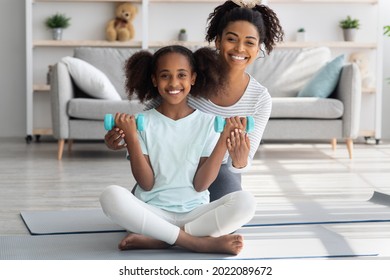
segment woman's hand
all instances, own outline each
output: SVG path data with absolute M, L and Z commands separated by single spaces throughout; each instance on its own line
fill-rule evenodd
M 230 156 L 232 160 L 232 163 L 235 168 L 243 168 L 247 166 L 248 162 L 248 158 L 250 150 L 250 141 L 248 136 L 245 130 L 247 123 L 247 118 L 234 117 L 226 119 L 226 128 L 230 133 L 227 139 L 227 148 Z
M 250 148 L 250 141 L 248 135 L 245 131 L 239 129 L 235 129 L 235 130 L 231 132 L 231 136 L 227 140 L 227 145 L 229 154 L 232 160 L 232 163 L 234 167 L 239 169 L 242 168 L 246 167 L 248 163 L 248 159 Z
M 125 134 L 124 134 L 123 130 L 120 129 L 116 127 L 112 128 L 114 129 L 109 130 L 106 134 L 104 138 L 106 146 L 110 149 L 113 150 L 119 150 L 125 148 L 127 145 L 124 141 Z
M 244 124 L 240 117 L 236 116 L 237 117 L 230 117 L 225 119 L 225 125 L 221 135 L 221 137 L 225 139 L 226 142 L 231 136 L 231 132 L 237 129 L 245 130 L 246 121 L 246 117 L 245 119 L 245 123 Z

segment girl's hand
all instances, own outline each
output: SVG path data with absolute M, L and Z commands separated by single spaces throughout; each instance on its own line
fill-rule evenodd
M 127 143 L 129 139 L 138 139 L 137 136 L 137 129 L 136 120 L 134 116 L 129 114 L 123 113 L 117 113 L 115 116 L 115 124 L 119 129 L 123 131 L 123 138 L 126 142 Z
M 238 129 L 245 130 L 246 124 L 246 118 L 241 118 L 237 116 L 236 117 L 232 117 L 228 118 L 225 119 L 225 126 L 221 136 L 225 138 L 226 140 L 231 137 L 231 132 L 235 130 L 233 129 Z
M 109 130 L 106 134 L 104 138 L 106 146 L 110 149 L 113 150 L 119 150 L 124 148 L 128 145 L 123 141 L 125 135 L 122 130 L 116 127 L 112 128 L 114 129 Z

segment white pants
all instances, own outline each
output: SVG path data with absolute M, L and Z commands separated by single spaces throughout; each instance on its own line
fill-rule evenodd
M 216 237 L 228 234 L 233 232 L 248 222 L 254 216 L 256 203 L 252 194 L 245 191 L 239 191 L 228 194 L 217 200 L 199 207 L 190 212 L 184 213 L 175 213 L 166 211 L 145 203 L 134 196 L 131 192 L 124 188 L 116 185 L 111 185 L 101 194 L 100 201 L 102 207 L 105 214 L 116 223 L 131 232 L 140 234 L 160 240 L 172 245 L 176 242 L 181 227 L 187 233 L 194 236 L 211 236 Z

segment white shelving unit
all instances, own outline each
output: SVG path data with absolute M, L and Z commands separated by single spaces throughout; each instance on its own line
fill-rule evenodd
M 354 5 L 364 9 L 364 13 L 360 13 L 358 18 L 361 20 L 362 26 L 364 30 L 367 17 L 374 22 L 373 30 L 368 30 L 370 41 L 362 41 L 367 39 L 363 38 L 354 42 L 332 41 L 328 41 L 314 40 L 310 42 L 287 42 L 283 47 L 289 48 L 294 47 L 299 48 L 317 46 L 327 46 L 334 51 L 348 53 L 358 51 L 371 53 L 370 54 L 372 72 L 375 79 L 373 87 L 362 88 L 362 104 L 360 128 L 359 135 L 367 140 L 373 138 L 378 145 L 382 135 L 381 127 L 382 123 L 381 115 L 382 113 L 382 61 L 383 57 L 382 42 L 383 38 L 382 29 L 383 25 L 380 18 L 380 7 L 378 0 L 267 0 L 268 3 L 276 12 L 284 10 L 291 9 L 293 4 L 296 11 L 311 6 L 310 14 L 304 15 L 301 21 L 298 16 L 296 21 L 300 21 L 303 26 L 306 21 L 312 22 L 320 22 L 329 28 L 329 21 L 332 20 L 334 25 L 336 18 L 332 18 L 332 14 L 323 10 L 332 7 L 332 11 L 342 13 L 345 15 L 351 15 L 351 9 L 347 7 Z M 318 33 L 323 32 L 316 26 Z M 310 27 L 309 23 L 305 27 Z
M 178 43 L 188 46 L 209 45 L 201 39 L 205 36 L 186 42 L 179 42 L 169 39 L 155 40 L 155 36 L 151 36 L 154 30 L 149 18 L 156 18 L 151 5 L 175 5 L 175 14 L 181 7 L 176 4 L 189 5 L 207 5 L 207 13 L 211 12 L 213 7 L 224 2 L 222 0 L 136 0 L 131 2 L 139 6 L 138 21 L 138 37 L 131 41 L 125 42 L 109 42 L 104 39 L 104 34 L 95 38 L 90 37 L 79 39 L 80 36 L 74 36 L 70 39 L 65 38 L 60 41 L 51 40 L 37 35 L 37 24 L 33 24 L 35 19 L 34 15 L 36 6 L 51 5 L 52 13 L 57 12 L 54 7 L 61 5 L 67 5 L 76 4 L 90 7 L 90 5 L 106 3 L 110 4 L 118 2 L 130 2 L 126 0 L 26 0 L 26 65 L 27 85 L 26 92 L 27 132 L 26 141 L 31 141 L 32 137 L 52 133 L 50 127 L 34 127 L 34 95 L 50 93 L 50 87 L 44 83 L 42 77 L 46 77 L 46 73 L 39 73 L 47 67 L 47 62 L 35 57 L 34 53 L 44 50 L 48 53 L 55 53 L 67 55 L 76 47 L 86 46 L 93 47 L 136 48 L 160 47 L 167 44 Z M 370 119 L 368 123 L 362 124 L 361 136 L 375 138 L 378 142 L 381 137 L 381 112 L 382 84 L 379 78 L 382 74 L 381 64 L 382 54 L 381 44 L 382 36 L 382 25 L 378 16 L 378 37 L 371 41 L 344 42 L 339 38 L 318 37 L 306 42 L 298 42 L 288 39 L 276 48 L 300 48 L 320 46 L 327 46 L 332 49 L 344 52 L 352 50 L 372 52 L 376 54 L 375 69 L 375 75 L 377 79 L 375 86 L 363 89 L 363 95 L 369 97 L 370 109 L 366 105 L 362 111 L 362 120 Z M 321 7 L 321 5 L 329 5 L 337 9 L 338 4 L 345 5 L 357 4 L 367 6 L 367 9 L 375 9 L 379 11 L 378 0 L 268 0 L 267 4 L 278 13 L 278 8 L 283 6 L 292 7 Z M 203 33 L 206 23 L 207 15 L 202 15 L 204 26 L 198 27 Z M 161 20 L 170 21 L 164 11 L 161 15 Z M 321 15 L 322 10 L 318 10 L 318 17 L 323 16 L 325 24 L 328 15 Z M 288 28 L 292 24 L 281 21 L 284 29 Z M 46 66 L 39 69 L 35 66 L 40 63 L 46 63 Z M 107 12 L 108 18 L 112 17 L 112 12 L 108 7 Z M 306 21 L 305 15 L 300 21 Z M 290 17 L 290 21 L 299 20 Z M 189 22 L 190 27 L 194 25 Z M 43 24 L 39 28 L 44 28 Z
M 84 40 L 62 40 L 58 41 L 45 39 L 38 39 L 34 37 L 34 14 L 36 5 L 43 5 L 48 4 L 53 5 L 70 4 L 68 3 L 78 4 L 83 3 L 87 5 L 92 5 L 95 3 L 107 3 L 130 2 L 125 0 L 25 0 L 26 34 L 26 140 L 28 143 L 32 141 L 33 135 L 39 139 L 40 135 L 51 135 L 53 130 L 49 127 L 35 127 L 34 124 L 34 108 L 34 97 L 40 93 L 50 93 L 50 86 L 47 84 L 42 82 L 42 77 L 39 82 L 34 78 L 35 64 L 40 63 L 34 57 L 34 53 L 38 48 L 53 49 L 72 49 L 76 47 L 88 46 L 91 47 L 122 47 L 139 48 L 143 46 L 142 41 L 116 42 L 110 42 L 103 39 L 101 40 L 92 40 L 88 39 Z M 130 1 L 135 4 L 142 4 L 141 0 Z M 148 12 L 144 8 L 142 12 Z M 47 74 L 41 72 L 41 76 Z M 54 14 L 58 10 L 53 10 Z

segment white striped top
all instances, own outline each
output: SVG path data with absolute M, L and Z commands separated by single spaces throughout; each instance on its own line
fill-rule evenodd
M 255 125 L 253 132 L 249 133 L 250 145 L 250 149 L 248 165 L 247 167 L 249 167 L 254 156 L 259 147 L 262 136 L 271 113 L 272 103 L 270 95 L 267 89 L 259 83 L 250 75 L 250 80 L 246 89 L 243 95 L 235 104 L 226 107 L 217 105 L 205 98 L 196 98 L 189 95 L 188 100 L 188 104 L 195 109 L 198 109 L 203 112 L 218 116 L 225 117 L 223 118 L 234 116 L 253 116 Z M 159 102 L 156 100 L 151 102 L 147 105 L 146 109 L 152 108 L 157 106 Z M 246 171 L 249 168 L 236 169 L 231 166 L 230 170 L 239 173 Z M 223 162 L 224 163 L 231 162 L 227 153 Z

